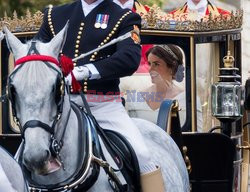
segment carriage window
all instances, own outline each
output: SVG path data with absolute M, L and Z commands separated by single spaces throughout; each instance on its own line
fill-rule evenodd
M 163 100 L 167 99 L 178 100 L 180 109 L 180 115 L 181 125 L 184 125 L 186 118 L 186 106 L 185 83 L 185 56 L 183 50 L 179 47 L 175 45 L 171 44 L 165 44 L 163 45 L 142 45 L 142 51 L 141 62 L 139 67 L 137 71 L 133 76 L 127 77 L 121 79 L 120 89 L 124 96 L 126 102 L 125 106 L 130 116 L 145 119 L 150 121 L 156 124 L 160 105 Z

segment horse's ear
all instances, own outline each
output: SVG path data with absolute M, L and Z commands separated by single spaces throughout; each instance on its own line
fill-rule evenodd
M 69 22 L 67 22 L 63 29 L 51 40 L 49 44 L 53 51 L 55 55 L 59 55 L 59 54 L 63 47 L 66 40 L 68 27 L 69 26 Z
M 24 44 L 16 37 L 10 32 L 6 26 L 5 27 L 4 25 L 3 30 L 5 34 L 5 38 L 7 43 L 7 45 L 9 49 L 14 55 L 15 56 L 17 56 L 18 52 L 18 50 L 22 49 L 24 46 Z

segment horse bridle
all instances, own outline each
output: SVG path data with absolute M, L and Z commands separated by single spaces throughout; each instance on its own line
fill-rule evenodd
M 51 137 L 50 151 L 53 157 L 58 157 L 61 149 L 63 145 L 63 139 L 66 127 L 66 124 L 62 135 L 59 141 L 55 138 L 55 127 L 57 123 L 60 119 L 62 114 L 63 108 L 64 99 L 65 91 L 65 85 L 64 78 L 61 72 L 51 65 L 49 62 L 55 64 L 60 67 L 59 62 L 54 58 L 50 56 L 44 55 L 40 55 L 36 47 L 36 42 L 31 40 L 31 46 L 26 56 L 19 59 L 15 62 L 15 66 L 21 65 L 16 69 L 9 75 L 6 89 L 6 93 L 11 104 L 12 109 L 12 113 L 14 121 L 19 128 L 22 136 L 25 142 L 24 135 L 27 128 L 33 128 L 37 127 L 41 128 L 50 133 Z M 30 120 L 25 123 L 24 126 L 21 125 L 18 117 L 17 116 L 15 105 L 15 89 L 12 83 L 12 78 L 20 69 L 23 65 L 30 61 L 42 61 L 48 67 L 52 69 L 58 73 L 55 88 L 55 100 L 57 107 L 57 113 L 52 125 L 51 126 L 38 120 Z
M 63 145 L 63 139 L 67 124 L 65 122 L 63 133 L 59 142 L 55 137 L 55 127 L 57 123 L 60 119 L 62 114 L 65 91 L 65 85 L 64 78 L 61 72 L 51 65 L 49 62 L 53 63 L 60 67 L 59 62 L 55 58 L 48 56 L 40 55 L 36 47 L 36 42 L 32 40 L 31 46 L 28 52 L 27 56 L 21 58 L 16 61 L 15 64 L 20 66 L 11 73 L 8 79 L 7 89 L 7 95 L 12 107 L 12 112 L 15 123 L 19 126 L 22 136 L 25 143 L 24 133 L 27 128 L 33 128 L 37 127 L 42 128 L 46 131 L 51 134 L 51 138 L 50 151 L 53 156 L 58 158 L 62 165 L 63 163 L 60 157 L 60 151 Z M 56 117 L 53 122 L 52 126 L 49 125 L 38 120 L 30 120 L 25 123 L 23 127 L 21 125 L 16 113 L 15 104 L 15 89 L 12 83 L 12 78 L 19 69 L 28 61 L 43 61 L 44 64 L 58 73 L 55 88 L 56 86 L 55 92 L 56 91 L 55 99 L 57 106 L 57 112 Z M 91 163 L 94 162 L 100 165 L 109 177 L 110 182 L 118 185 L 120 190 L 122 188 L 122 184 L 117 176 L 114 172 L 114 169 L 107 162 L 102 152 L 97 152 L 102 154 L 102 158 L 93 154 L 93 146 L 92 142 L 94 132 L 90 127 L 96 126 L 97 122 L 94 119 L 88 106 L 86 109 L 88 116 L 89 123 L 88 128 L 88 146 L 90 153 L 87 160 L 86 169 L 79 178 L 72 183 L 62 187 L 65 189 L 71 189 L 76 187 L 82 183 L 86 178 L 91 166 Z M 82 95 L 83 101 L 86 107 L 88 105 L 86 100 L 82 92 L 80 92 Z M 62 189 L 61 187 L 53 189 L 53 191 L 61 191 Z M 69 120 L 70 111 L 67 116 L 67 121 Z M 45 189 L 39 189 L 41 191 L 48 191 Z M 38 188 L 35 187 L 31 189 L 37 190 Z M 118 191 L 124 191 L 123 189 Z M 97 141 L 97 136 L 95 136 Z

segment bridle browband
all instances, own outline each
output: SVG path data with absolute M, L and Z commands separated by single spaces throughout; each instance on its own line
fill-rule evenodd
M 63 140 L 65 131 L 67 124 L 67 122 L 64 126 L 63 134 L 61 136 L 60 140 L 58 141 L 55 136 L 55 128 L 57 123 L 60 119 L 62 114 L 63 106 L 63 101 L 65 88 L 63 74 L 56 68 L 49 63 L 52 63 L 60 67 L 58 60 L 53 57 L 45 55 L 40 55 L 36 47 L 36 41 L 31 41 L 31 46 L 29 50 L 27 55 L 15 61 L 15 67 L 19 65 L 19 67 L 11 73 L 8 79 L 9 81 L 7 87 L 8 92 L 7 94 L 12 106 L 12 110 L 14 121 L 18 126 L 20 128 L 21 134 L 25 142 L 24 135 L 24 134 L 27 128 L 33 128 L 38 127 L 44 129 L 46 132 L 50 133 L 51 137 L 50 151 L 52 155 L 60 160 L 60 151 L 63 145 Z M 11 85 L 12 78 L 20 68 L 26 63 L 31 61 L 43 61 L 44 64 L 58 73 L 57 77 L 57 81 L 60 81 L 60 100 L 57 104 L 57 113 L 52 125 L 52 126 L 49 125 L 38 120 L 30 120 L 28 121 L 22 126 L 16 114 L 15 103 L 12 92 L 11 87 L 13 87 L 13 85 Z M 67 121 L 68 121 L 70 113 L 67 116 Z
M 26 62 L 33 61 L 39 61 L 50 62 L 56 64 L 59 68 L 60 66 L 58 60 L 53 57 L 45 55 L 41 55 L 34 54 L 32 55 L 28 55 L 23 57 L 19 59 L 15 62 L 15 66 L 26 63 Z

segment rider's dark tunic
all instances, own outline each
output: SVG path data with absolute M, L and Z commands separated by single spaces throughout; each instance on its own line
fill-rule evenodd
M 37 35 L 40 40 L 47 42 L 64 27 L 67 21 L 69 20 L 69 27 L 66 41 L 62 53 L 72 58 L 73 58 L 96 48 L 127 32 L 132 30 L 134 25 L 141 27 L 140 26 L 141 20 L 139 15 L 128 9 L 123 9 L 121 8 L 110 0 L 105 0 L 96 7 L 85 17 L 82 8 L 81 0 L 76 0 L 75 2 L 61 6 L 47 9 L 44 17 L 44 21 Z M 85 85 L 84 91 L 95 93 L 100 92 L 104 94 L 114 94 L 119 92 L 119 78 L 133 74 L 139 66 L 141 49 L 139 45 L 134 42 L 130 37 L 128 39 L 106 48 L 82 59 L 77 61 L 76 65 L 82 65 L 92 63 L 100 73 L 101 79 L 97 80 L 89 80 Z M 107 28 L 97 28 L 96 26 L 98 13 L 99 14 L 108 16 Z

